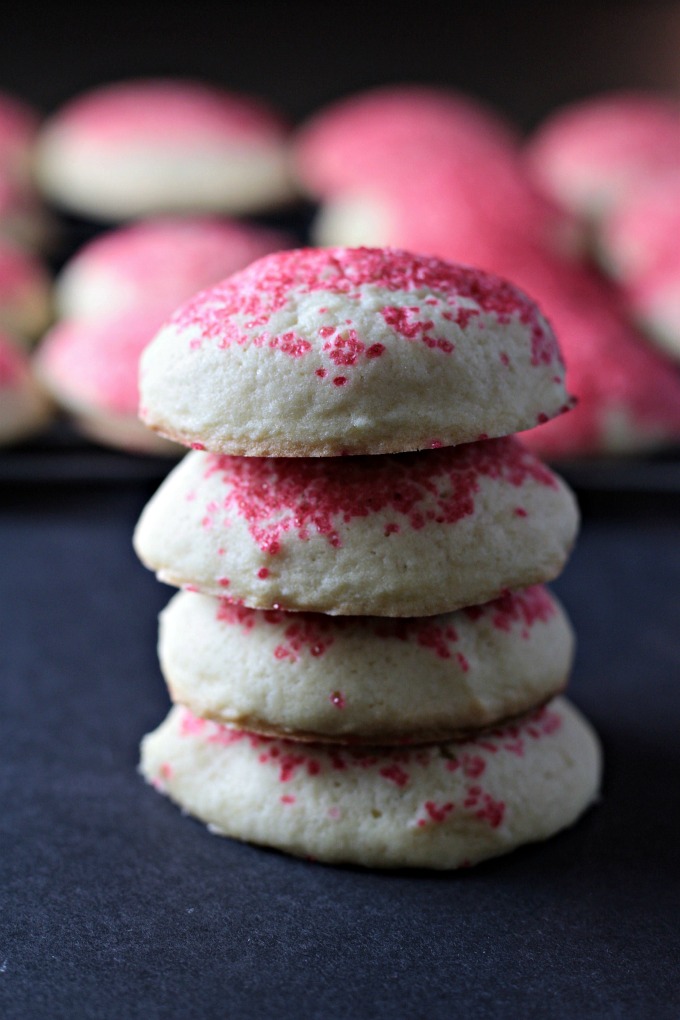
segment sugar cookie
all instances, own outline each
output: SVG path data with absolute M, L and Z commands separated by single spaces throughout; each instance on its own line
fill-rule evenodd
M 340 454 L 387 453 L 456 444 L 515 432 L 561 413 L 569 407 L 559 349 L 550 328 L 535 304 L 514 286 L 477 270 L 393 249 L 303 249 L 269 255 L 186 304 L 169 321 L 145 351 L 140 368 L 140 416 L 148 426 L 171 439 L 220 453 L 255 456 L 335 456 Z
M 315 611 L 343 615 L 422 616 L 492 600 L 505 590 L 547 581 L 561 571 L 577 531 L 578 515 L 575 500 L 565 484 L 511 437 L 430 451 L 380 457 L 274 459 L 227 457 L 193 450 L 164 481 L 142 513 L 133 538 L 138 557 L 164 581 L 215 595 L 226 595 L 251 607 Z
M 473 864 L 547 837 L 572 824 L 598 796 L 601 768 L 599 742 L 589 725 L 568 702 L 558 699 L 522 720 L 469 740 L 416 749 L 382 750 L 367 748 L 340 749 L 255 736 L 197 718 L 183 708 L 174 707 L 164 723 L 142 741 L 141 770 L 144 777 L 187 811 L 209 825 L 211 831 L 330 863 L 349 863 L 372 867 L 420 867 L 450 869 Z
M 294 192 L 288 174 L 287 129 L 280 117 L 261 101 L 195 82 L 149 79 L 105 85 L 72 100 L 43 125 L 37 145 L 37 178 L 46 195 L 55 202 L 78 213 L 105 220 L 117 220 L 161 213 L 222 212 L 240 214 L 270 208 L 289 200 Z
M 515 716 L 551 698 L 564 687 L 572 663 L 573 635 L 564 611 L 546 589 L 539 586 L 508 594 L 491 603 L 440 616 L 419 618 L 333 617 L 321 614 L 260 611 L 232 605 L 225 600 L 184 591 L 175 595 L 160 617 L 159 660 L 173 700 L 188 707 L 193 714 L 251 731 L 315 740 L 379 744 L 435 742 Z

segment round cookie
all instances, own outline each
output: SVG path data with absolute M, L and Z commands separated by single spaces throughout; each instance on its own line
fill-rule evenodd
M 420 867 L 450 869 L 474 864 L 551 835 L 572 824 L 599 796 L 601 757 L 598 739 L 587 722 L 568 702 L 558 699 L 522 720 L 468 740 L 415 749 L 383 750 L 307 745 L 253 735 L 198 718 L 175 706 L 163 724 L 141 742 L 141 772 L 146 780 L 217 833 L 330 863 L 349 863 L 372 867 Z
M 114 315 L 142 305 L 167 308 L 168 314 L 198 291 L 212 285 L 267 253 L 291 246 L 292 241 L 287 235 L 252 224 L 217 218 L 173 218 L 168 217 L 143 221 L 100 235 L 79 250 L 63 269 L 55 282 L 55 305 L 61 318 L 93 318 Z
M 293 169 L 303 189 L 316 198 L 326 198 L 373 185 L 386 184 L 389 180 L 419 177 L 444 156 L 459 152 L 472 167 L 482 162 L 504 159 L 518 148 L 518 138 L 513 128 L 494 111 L 477 100 L 454 90 L 414 84 L 384 86 L 353 94 L 321 109 L 299 128 L 293 139 L 292 154 Z
M 97 88 L 71 101 L 46 122 L 39 135 L 36 160 L 38 181 L 48 198 L 70 210 L 100 219 L 117 220 L 164 213 L 219 212 L 241 214 L 273 207 L 291 199 L 293 191 L 288 172 L 287 128 L 276 112 L 258 100 L 192 81 L 153 79 L 121 82 Z
M 51 282 L 47 270 L 37 258 L 16 245 L 0 239 L 0 328 L 5 329 L 16 337 L 18 341 L 27 341 L 39 335 L 47 326 L 51 316 Z
M 569 105 L 551 115 L 539 128 L 527 148 L 528 166 L 540 186 L 561 204 L 586 220 L 601 220 L 650 175 L 664 169 L 676 169 L 680 160 L 680 102 L 674 96 L 632 91 L 623 91 L 592 97 Z
M 139 356 L 163 319 L 166 309 L 139 308 L 119 316 L 93 320 L 64 320 L 51 329 L 38 348 L 35 363 L 39 378 L 56 403 L 72 415 L 78 428 L 96 441 L 131 452 L 167 454 L 177 456 L 182 449 L 146 429 L 137 418 Z
M 540 263 L 516 265 L 517 278 L 540 302 L 563 341 L 562 346 L 568 367 L 567 382 L 577 401 L 573 411 L 521 435 L 522 441 L 539 456 L 554 459 L 595 455 L 624 455 L 656 450 L 675 445 L 680 439 L 680 377 L 674 364 L 651 346 L 631 324 L 620 293 L 587 269 L 544 260 Z
M 451 261 L 480 266 L 488 244 L 488 235 L 506 235 L 514 240 L 527 239 L 565 256 L 579 256 L 584 247 L 582 232 L 573 219 L 533 187 L 517 160 L 510 157 L 472 166 L 458 154 L 452 158 L 439 160 L 417 176 L 391 178 L 377 185 L 332 196 L 322 205 L 310 229 L 314 243 L 324 246 L 347 245 L 393 246 L 413 251 L 426 252 Z
M 505 590 L 548 581 L 561 571 L 577 532 L 578 516 L 575 500 L 566 485 L 511 437 L 417 453 L 379 457 L 266 459 L 220 456 L 198 451 L 190 452 L 161 485 L 143 511 L 134 534 L 134 546 L 142 562 L 167 583 L 191 587 L 206 594 L 223 595 L 254 608 L 304 610 L 342 615 L 418 616 L 438 614 L 496 598 Z
M 560 354 L 552 331 L 534 303 L 511 284 L 477 270 L 393 249 L 301 249 L 269 255 L 178 309 L 143 354 L 140 371 L 140 416 L 151 429 L 185 444 L 234 455 L 303 457 L 395 452 L 475 441 L 481 437 L 508 434 L 559 414 L 569 406 Z
M 31 363 L 27 354 L 9 337 L 0 332 L 0 445 L 9 445 L 40 431 L 48 422 L 52 414 L 52 407 L 46 396 L 36 383 L 31 368 Z
M 180 591 L 160 615 L 159 658 L 173 701 L 186 705 L 193 714 L 247 730 L 302 739 L 383 745 L 439 741 L 519 715 L 551 698 L 565 687 L 573 652 L 573 634 L 563 610 L 545 588 L 538 586 L 508 594 L 493 602 L 434 617 L 395 619 L 370 617 L 334 617 L 318 614 L 252 610 L 214 597 Z

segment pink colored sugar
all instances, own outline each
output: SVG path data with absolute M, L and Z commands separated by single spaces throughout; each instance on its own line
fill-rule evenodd
M 278 640 L 274 650 L 274 657 L 280 661 L 297 662 L 301 656 L 321 657 L 350 631 L 383 641 L 414 643 L 444 660 L 453 660 L 464 673 L 471 668 L 468 658 L 456 647 L 461 637 L 450 617 L 404 618 L 365 617 L 361 618 L 334 617 L 306 612 L 287 613 L 277 610 L 258 610 L 235 604 L 223 598 L 217 602 L 216 617 L 223 625 L 240 627 L 247 634 L 258 628 L 276 627 Z M 548 622 L 557 612 L 555 603 L 544 587 L 533 586 L 525 589 L 507 593 L 497 599 L 483 605 L 465 608 L 459 612 L 473 622 L 487 619 L 495 630 L 508 633 L 517 627 L 526 638 L 535 624 Z M 344 698 L 339 692 L 334 692 L 332 698 Z
M 510 437 L 461 446 L 378 458 L 244 458 L 207 454 L 204 477 L 220 476 L 223 486 L 220 498 L 223 511 L 246 521 L 252 537 L 262 551 L 277 556 L 284 540 L 295 536 L 303 542 L 318 534 L 334 547 L 342 546 L 342 525 L 383 512 L 398 518 L 401 526 L 420 531 L 426 524 L 453 525 L 475 513 L 475 499 L 482 479 L 490 479 L 519 488 L 529 481 L 547 487 L 556 488 L 555 475 Z
M 177 145 L 205 141 L 214 145 L 281 142 L 287 133 L 284 122 L 269 106 L 252 97 L 235 94 L 195 82 L 150 79 L 124 82 L 102 87 L 82 95 L 65 106 L 55 117 L 53 125 L 67 131 L 82 144 L 103 146 L 160 142 Z
M 395 337 L 452 355 L 456 349 L 450 339 L 437 336 L 431 311 L 434 301 L 445 317 L 457 322 L 463 331 L 483 312 L 504 325 L 517 318 L 530 330 L 532 365 L 561 364 L 557 342 L 532 301 L 512 284 L 484 272 L 431 257 L 415 255 L 398 249 L 339 248 L 331 249 L 297 249 L 265 257 L 184 305 L 172 318 L 176 328 L 190 331 L 190 346 L 196 349 L 197 337 L 227 351 L 233 345 L 267 346 L 298 358 L 319 349 L 337 366 L 354 367 L 363 359 L 380 361 L 388 351 L 383 343 L 369 343 L 347 317 L 343 323 L 322 324 L 318 331 L 321 344 L 317 347 L 293 333 L 285 344 L 270 332 L 271 316 L 285 308 L 293 308 L 301 297 L 316 293 L 342 295 L 348 308 L 361 301 L 363 287 L 378 288 L 385 293 L 381 316 Z M 399 292 L 413 293 L 419 303 L 403 307 L 390 299 Z

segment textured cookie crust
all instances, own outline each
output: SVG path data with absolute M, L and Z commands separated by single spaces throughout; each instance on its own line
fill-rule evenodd
M 307 610 L 343 615 L 423 616 L 445 612 L 496 598 L 504 591 L 550 580 L 561 571 L 576 534 L 579 513 L 573 496 L 564 483 L 511 437 L 437 450 L 383 457 L 286 459 L 222 457 L 199 451 L 190 452 L 161 485 L 143 511 L 133 540 L 139 558 L 165 582 L 232 599 L 254 608 Z
M 244 213 L 272 207 L 289 200 L 293 193 L 288 171 L 287 128 L 277 114 L 257 100 L 189 81 L 141 80 L 108 85 L 78 97 L 55 114 L 43 127 L 38 138 L 36 162 L 37 179 L 47 196 L 60 205 L 97 218 L 116 220 L 167 212 L 209 212 Z
M 374 867 L 419 867 L 450 869 L 473 864 L 509 851 L 525 843 L 541 840 L 572 824 L 598 796 L 601 765 L 598 739 L 580 714 L 564 700 L 558 699 L 523 720 L 469 740 L 422 748 L 394 750 L 331 748 L 260 737 L 194 717 L 186 709 L 174 707 L 165 722 L 142 742 L 141 769 L 143 776 L 187 811 L 207 823 L 213 832 L 331 863 L 350 863 Z
M 538 586 L 507 595 L 486 605 L 436 617 L 402 619 L 341 617 L 252 610 L 212 597 L 183 591 L 175 596 L 160 616 L 159 649 L 161 666 L 174 701 L 186 705 L 194 714 L 251 731 L 324 741 L 382 744 L 438 741 L 519 715 L 554 696 L 564 687 L 572 662 L 573 634 L 563 610 L 544 588 Z
M 555 416 L 568 407 L 561 357 L 553 333 L 533 302 L 511 284 L 476 270 L 393 249 L 301 249 L 267 256 L 181 307 L 146 350 L 140 368 L 140 415 L 149 427 L 179 442 L 219 453 L 254 456 L 336 456 L 340 454 L 380 454 L 471 442 L 483 437 L 509 434 Z

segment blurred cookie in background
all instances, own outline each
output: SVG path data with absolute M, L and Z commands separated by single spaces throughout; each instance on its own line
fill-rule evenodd
M 673 363 L 650 345 L 629 320 L 619 292 L 587 268 L 546 261 L 517 265 L 515 276 L 539 303 L 560 338 L 567 369 L 567 383 L 577 402 L 571 413 L 520 436 L 535 453 L 551 460 L 594 455 L 624 455 L 654 452 L 680 444 L 680 374 Z
M 184 449 L 152 433 L 140 423 L 137 417 L 138 397 L 138 366 L 140 354 L 162 323 L 167 309 L 142 308 L 129 311 L 124 314 L 96 320 L 62 320 L 47 333 L 36 354 L 36 369 L 39 380 L 58 406 L 66 412 L 80 432 L 99 443 L 134 453 L 180 455 Z
M 288 169 L 287 141 L 288 129 L 283 119 L 264 101 L 194 81 L 167 79 L 143 79 L 100 86 L 70 101 L 45 122 L 38 141 L 36 174 L 39 185 L 50 200 L 67 210 L 107 222 L 163 213 L 218 212 L 244 214 L 275 208 L 291 200 L 294 193 Z
M 293 138 L 292 159 L 295 174 L 301 188 L 310 196 L 317 199 L 352 191 L 397 177 L 410 177 L 427 169 L 439 155 L 456 151 L 473 164 L 481 157 L 502 155 L 519 143 L 513 127 L 497 112 L 476 99 L 457 91 L 425 85 L 393 84 L 353 94 L 321 108 L 300 125 Z
M 650 339 L 675 358 L 680 358 L 680 159 L 674 172 L 651 175 L 649 179 L 634 190 L 602 226 L 598 240 L 600 262 L 611 276 L 619 282 L 630 314 Z
M 35 380 L 29 356 L 8 334 L 0 331 L 0 445 L 4 446 L 18 442 L 41 431 L 50 421 L 52 414 L 52 406 L 46 395 Z
M 21 345 L 27 346 L 48 327 L 51 316 L 51 278 L 46 266 L 39 258 L 16 245 L 0 238 L 0 329 L 9 331 Z
M 63 268 L 56 281 L 55 290 L 56 311 L 60 318 L 95 318 L 120 313 L 132 308 L 151 304 L 156 308 L 167 307 L 168 313 L 199 291 L 218 282 L 261 256 L 293 245 L 293 239 L 286 234 L 256 225 L 229 219 L 164 217 L 145 220 L 103 234 L 81 248 Z
M 639 91 L 619 91 L 586 98 L 555 111 L 546 118 L 529 141 L 526 152 L 528 168 L 538 185 L 562 205 L 586 221 L 597 223 L 609 214 L 652 174 L 680 166 L 680 100 L 677 96 Z

